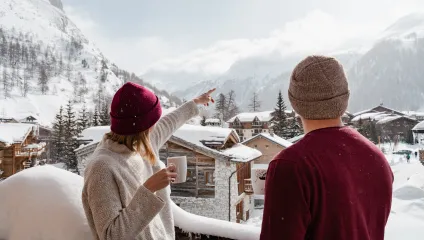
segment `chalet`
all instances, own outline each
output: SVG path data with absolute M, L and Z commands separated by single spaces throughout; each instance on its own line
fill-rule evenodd
M 424 121 L 423 121 L 414 126 L 414 128 L 412 130 L 414 137 L 414 143 L 423 143 L 424 141 Z
M 242 141 L 243 141 L 261 133 L 269 133 L 271 122 L 272 118 L 273 119 L 272 115 L 273 111 L 264 111 L 266 112 L 261 112 L 241 113 L 227 121 L 229 124 L 229 128 L 235 129 L 239 136 Z
M 410 111 L 403 111 L 403 113 L 417 120 L 418 121 L 424 121 L 424 112 Z
M 358 117 L 356 116 L 362 115 L 368 113 L 383 113 L 391 115 L 397 115 L 404 116 L 408 115 L 404 113 L 396 110 L 391 109 L 386 107 L 381 104 L 381 105 L 378 106 L 371 109 L 366 110 L 358 112 L 354 114 L 353 113 L 353 117 Z
M 418 121 L 414 119 L 407 116 L 402 116 L 390 115 L 392 116 L 387 116 L 377 121 L 376 124 L 377 131 L 382 139 L 405 141 L 408 137 L 408 133 L 409 135 L 411 130 L 418 124 Z
M 44 152 L 46 144 L 38 141 L 38 126 L 33 124 L 11 123 L 0 123 L 0 165 L 1 177 L 8 177 L 20 171 L 35 165 L 38 157 Z
M 238 135 L 233 129 L 191 125 L 186 124 L 176 131 L 160 150 L 159 159 L 166 163 L 168 157 L 177 156 L 186 156 L 188 163 L 187 182 L 172 185 L 171 197 L 176 204 L 188 212 L 217 219 L 240 222 L 249 219 L 251 197 L 253 193 L 250 178 L 252 162 L 258 159 L 262 154 L 256 150 L 241 144 Z M 83 130 L 81 141 L 86 143 L 76 150 L 80 172 L 84 172 L 88 157 L 92 154 L 103 134 L 109 131 L 109 127 Z M 93 141 L 89 142 L 90 137 Z
M 272 133 L 261 133 L 251 138 L 244 141 L 243 144 L 252 148 L 259 150 L 263 155 L 253 163 L 258 164 L 268 164 L 278 153 L 292 145 L 292 143 L 276 135 Z
M 216 118 L 208 118 L 210 119 L 206 119 L 205 122 L 206 126 L 213 126 L 220 127 L 222 124 L 220 119 Z

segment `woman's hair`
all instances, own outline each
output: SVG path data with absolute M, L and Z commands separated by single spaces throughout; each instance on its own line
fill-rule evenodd
M 149 135 L 150 133 L 150 129 L 141 132 L 135 135 L 128 135 L 128 136 L 116 134 L 117 133 L 110 132 L 106 134 L 107 139 L 109 139 L 116 142 L 120 144 L 124 144 L 126 147 L 132 151 L 138 152 L 142 157 L 146 159 L 153 165 L 155 162 L 155 155 L 151 144 Z

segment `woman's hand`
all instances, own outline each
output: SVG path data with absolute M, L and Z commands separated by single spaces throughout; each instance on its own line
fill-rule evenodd
M 171 183 L 169 182 L 173 182 L 177 176 L 177 173 L 175 173 L 176 167 L 173 165 L 171 165 L 159 171 L 153 175 L 148 179 L 146 181 L 143 185 L 153 193 L 166 187 Z
M 197 104 L 202 104 L 206 106 L 209 106 L 209 102 L 210 102 L 214 103 L 214 99 L 209 95 L 212 93 L 217 89 L 215 88 L 214 88 L 203 94 L 193 99 L 193 101 Z

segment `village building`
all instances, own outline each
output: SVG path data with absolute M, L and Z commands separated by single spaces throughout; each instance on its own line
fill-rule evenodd
M 412 130 L 414 137 L 414 143 L 418 143 L 423 144 L 424 142 L 424 121 L 423 121 L 414 126 L 414 128 Z
M 410 133 L 412 136 L 412 130 L 418 123 L 418 121 L 414 119 L 407 116 L 400 116 L 392 115 L 383 118 L 377 121 L 376 124 L 378 136 L 381 139 L 386 139 L 390 141 L 407 141 Z
M 420 122 L 423 121 L 424 121 L 424 112 L 410 111 L 405 111 L 401 112 L 415 119 Z
M 39 127 L 33 124 L 13 123 L 0 123 L 0 178 L 5 178 L 25 169 L 33 166 L 37 164 L 37 161 L 41 155 L 45 151 L 46 143 L 44 142 L 40 142 L 38 138 L 39 131 Z
M 264 112 L 257 112 L 241 113 L 228 120 L 229 128 L 234 128 L 240 137 L 241 141 L 246 140 L 261 133 L 269 133 L 269 131 L 273 117 L 272 116 L 273 111 L 266 111 Z
M 253 192 L 250 178 L 252 163 L 263 155 L 258 150 L 242 145 L 237 134 L 233 129 L 202 126 L 186 124 L 179 129 L 173 135 L 160 150 L 159 157 L 166 165 L 167 157 L 182 156 L 187 156 L 187 182 L 171 185 L 171 197 L 176 204 L 185 210 L 194 214 L 212 218 L 237 222 L 247 221 L 251 213 L 250 205 Z M 84 130 L 79 142 L 84 143 L 76 151 L 80 173 L 83 173 L 89 157 L 93 152 L 103 135 L 109 131 L 109 127 L 97 127 Z
M 278 153 L 292 145 L 292 143 L 272 133 L 272 130 L 271 133 L 261 133 L 251 138 L 244 141 L 243 144 L 252 148 L 259 150 L 263 155 L 253 163 L 258 164 L 268 164 Z
M 391 115 L 395 115 L 406 116 L 407 114 L 402 113 L 404 112 L 399 111 L 383 106 L 383 104 L 380 105 L 371 109 L 369 109 L 355 113 L 354 115 L 353 113 L 353 117 L 358 117 L 356 116 L 362 115 L 368 113 L 383 113 Z
M 205 120 L 205 122 L 206 126 L 210 126 L 221 127 L 222 125 L 221 120 L 217 118 L 209 118 Z

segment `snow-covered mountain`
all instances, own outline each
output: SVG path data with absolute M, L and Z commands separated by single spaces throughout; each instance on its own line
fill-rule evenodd
M 217 87 L 217 93 L 227 93 L 231 90 L 235 90 L 236 100 L 242 110 L 247 111 L 252 97 L 255 92 L 257 93 L 261 102 L 261 109 L 266 110 L 273 109 L 276 103 L 279 89 L 281 90 L 287 104 L 289 104 L 286 92 L 287 93 L 291 71 L 297 62 L 298 62 L 304 57 L 300 55 L 284 58 L 280 55 L 276 55 L 258 58 L 247 59 L 236 62 L 228 71 L 227 73 L 213 80 L 204 81 L 197 84 L 184 90 L 175 92 L 176 95 L 187 99 L 204 92 L 213 87 Z M 344 52 L 333 54 L 346 66 L 352 66 L 360 56 L 357 52 Z
M 424 61 L 424 14 L 411 14 L 400 19 L 383 31 L 372 46 L 362 46 L 356 50 L 323 53 L 335 57 L 342 62 L 349 79 L 352 95 L 349 110 L 353 112 L 373 107 L 381 103 L 400 110 L 424 110 L 424 69 L 421 65 Z M 239 59 L 225 73 L 209 76 L 200 71 L 187 73 L 183 71 L 176 74 L 158 70 L 148 72 L 142 77 L 158 86 L 166 85 L 168 90 L 180 97 L 188 99 L 213 87 L 217 87 L 217 93 L 226 93 L 233 89 L 236 94 L 236 99 L 242 110 L 248 110 L 247 107 L 254 92 L 258 92 L 264 110 L 274 108 L 278 91 L 282 90 L 286 98 L 290 72 L 298 61 L 305 57 L 305 53 L 286 56 L 279 53 L 270 53 L 247 59 Z
M 84 101 L 92 112 L 95 107 L 99 108 L 110 101 L 111 96 L 124 82 L 129 80 L 142 83 L 156 92 L 160 97 L 163 104 L 171 106 L 178 102 L 177 98 L 170 96 L 167 92 L 158 90 L 149 84 L 145 84 L 136 76 L 120 69 L 105 58 L 92 42 L 87 39 L 73 22 L 67 17 L 60 0 L 0 0 L 0 118 L 13 118 L 20 119 L 32 115 L 45 125 L 50 125 L 60 106 L 64 106 L 69 98 L 73 101 L 76 109 L 80 108 Z
M 407 110 L 424 110 L 424 70 L 423 66 L 424 58 L 424 14 L 411 14 L 400 19 L 384 31 L 381 37 L 369 51 L 360 58 L 357 62 L 349 71 L 349 77 L 351 85 L 352 97 L 350 108 L 355 111 L 377 105 L 381 103 L 396 109 Z

